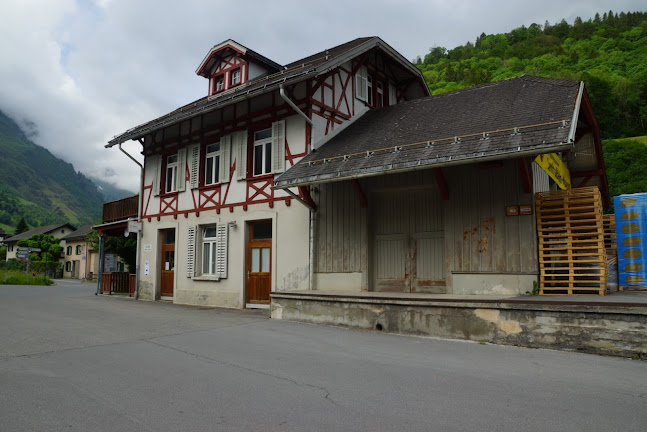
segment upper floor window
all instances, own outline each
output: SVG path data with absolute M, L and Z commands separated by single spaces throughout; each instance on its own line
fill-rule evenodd
M 383 107 L 384 105 L 384 86 L 382 82 L 378 81 L 377 84 L 377 107 Z
M 223 77 L 222 75 L 215 78 L 215 91 L 218 92 L 224 90 L 224 75 Z
M 231 86 L 233 86 L 241 83 L 241 71 L 240 69 L 236 69 L 231 72 Z
M 213 144 L 207 145 L 206 149 L 205 170 L 205 185 L 210 185 L 218 183 L 220 178 L 220 171 L 219 173 L 220 166 L 221 152 L 220 143 L 215 143 Z
M 82 251 L 82 247 L 81 245 L 77 245 L 76 248 L 76 252 L 74 252 L 78 255 L 82 254 L 83 250 Z
M 254 147 L 253 174 L 254 176 L 272 173 L 272 129 L 270 128 L 255 133 L 254 138 Z
M 72 255 L 72 246 L 68 246 L 66 252 L 66 254 L 69 255 L 67 256 Z
M 363 101 L 368 101 L 368 76 L 367 69 L 364 65 L 358 69 L 358 70 L 355 76 L 355 88 L 356 98 Z
M 373 95 L 373 78 L 371 75 L 367 75 L 367 103 L 372 106 L 374 104 Z
M 167 157 L 166 174 L 166 183 L 165 192 L 175 192 L 177 183 L 178 159 L 178 155 L 174 154 Z

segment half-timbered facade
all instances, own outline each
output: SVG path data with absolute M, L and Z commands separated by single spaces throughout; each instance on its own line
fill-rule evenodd
M 305 289 L 312 285 L 313 244 L 310 240 L 314 222 L 310 210 L 315 206 L 309 187 L 273 189 L 275 178 L 324 144 L 370 110 L 429 95 L 420 71 L 378 37 L 357 39 L 283 66 L 231 40 L 218 44 L 207 53 L 196 72 L 208 80 L 207 96 L 157 119 L 129 130 L 109 141 L 108 148 L 130 140 L 138 140 L 145 158 L 140 204 L 139 297 L 146 299 L 168 299 L 178 303 L 233 307 L 262 307 L 270 303 L 270 292 Z

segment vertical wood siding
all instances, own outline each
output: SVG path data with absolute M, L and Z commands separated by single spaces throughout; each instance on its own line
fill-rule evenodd
M 366 209 L 361 208 L 359 200 L 349 181 L 324 184 L 317 186 L 319 192 L 314 194 L 314 198 L 320 209 L 316 212 L 315 235 L 315 271 L 322 273 L 360 272 L 366 259 L 367 248 L 366 243 Z
M 473 166 L 463 166 L 444 169 L 450 189 L 450 199 L 447 203 L 447 219 L 445 224 L 447 253 L 449 258 L 449 271 L 466 272 L 523 273 L 537 271 L 537 242 L 534 215 L 516 216 L 505 216 L 505 206 L 525 204 L 533 204 L 532 194 L 524 194 L 516 161 L 505 161 L 503 167 L 479 170 Z

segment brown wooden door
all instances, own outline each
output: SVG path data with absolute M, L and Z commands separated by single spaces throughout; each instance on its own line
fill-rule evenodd
M 173 229 L 161 231 L 161 241 L 162 245 L 161 252 L 161 280 L 160 295 L 163 297 L 174 297 L 174 277 L 175 255 L 175 230 Z
M 249 239 L 246 252 L 246 304 L 270 304 L 271 278 L 272 246 L 272 226 L 271 221 L 260 222 L 250 223 L 249 228 Z

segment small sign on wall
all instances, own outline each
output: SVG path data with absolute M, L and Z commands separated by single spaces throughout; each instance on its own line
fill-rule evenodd
M 520 215 L 530 215 L 533 213 L 531 205 L 520 205 L 519 207 L 519 211 Z
M 518 216 L 519 214 L 519 206 L 507 206 L 506 209 L 506 216 Z
M 143 247 L 143 251 L 146 252 L 151 252 L 152 250 L 152 245 L 150 244 L 144 244 Z

